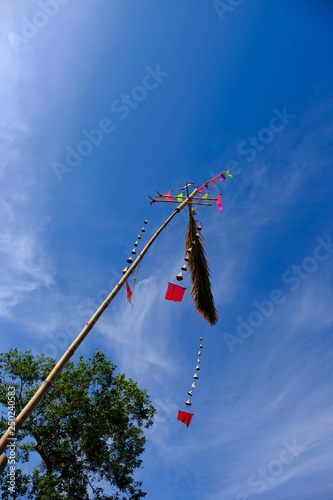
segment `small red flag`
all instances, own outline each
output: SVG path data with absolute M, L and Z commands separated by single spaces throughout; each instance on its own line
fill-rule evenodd
M 129 286 L 127 281 L 126 281 L 127 297 L 127 298 L 130 302 L 132 294 L 132 293 Z
M 168 288 L 166 294 L 165 299 L 170 300 L 177 302 L 178 301 L 182 301 L 186 288 L 173 284 L 169 282 L 168 284 Z
M 179 420 L 188 426 L 190 425 L 193 415 L 194 414 L 190 413 L 178 410 L 178 416 L 177 420 Z

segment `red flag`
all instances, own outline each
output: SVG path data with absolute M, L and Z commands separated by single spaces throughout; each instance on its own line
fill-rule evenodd
M 130 301 L 132 294 L 132 293 L 129 286 L 127 281 L 126 280 L 127 295 L 127 299 Z
M 223 173 L 221 173 L 220 175 L 224 181 L 225 180 L 226 180 L 225 174 Z
M 216 203 L 219 208 L 221 213 L 223 212 L 222 208 L 221 197 L 221 196 L 220 193 L 216 199 Z
M 211 179 L 210 183 L 211 182 L 213 186 L 216 186 L 215 178 Z
M 168 287 L 166 294 L 165 299 L 170 300 L 177 302 L 178 301 L 182 301 L 186 288 L 173 284 L 169 282 Z
M 178 416 L 177 420 L 179 420 L 187 425 L 187 427 L 190 425 L 193 415 L 192 413 L 189 413 L 182 411 L 179 410 L 178 412 Z
M 206 187 L 206 188 L 209 193 L 209 186 L 208 185 L 209 183 L 208 182 L 203 185 Z

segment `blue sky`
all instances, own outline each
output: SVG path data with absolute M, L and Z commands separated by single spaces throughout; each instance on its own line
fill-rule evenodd
M 126 304 L 125 289 L 121 291 L 78 351 L 88 357 L 99 346 L 120 369 L 147 389 L 158 412 L 137 477 L 143 481 L 147 499 L 254 500 L 330 500 L 333 488 L 332 349 L 332 168 L 333 96 L 332 89 L 333 5 L 327 0 L 252 0 L 216 2 L 171 1 L 65 1 L 2 0 L 0 8 L 1 29 L 0 202 L 0 264 L 1 268 L 0 301 L 1 352 L 16 346 L 59 358 L 118 280 L 145 218 L 149 221 L 142 245 L 171 213 L 169 204 L 148 205 L 148 195 L 180 188 L 188 181 L 200 185 L 229 167 L 235 178 L 217 186 L 222 190 L 223 214 L 215 207 L 200 210 L 219 322 L 211 328 L 194 311 L 188 288 L 182 304 L 164 300 L 167 282 L 173 280 L 183 262 L 186 213 L 177 216 L 148 252 L 140 268 L 133 307 Z M 205 336 L 200 376 L 193 398 L 193 420 L 189 428 L 176 420 L 193 380 L 200 335 Z

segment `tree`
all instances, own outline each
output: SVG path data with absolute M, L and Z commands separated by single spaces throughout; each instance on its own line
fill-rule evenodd
M 115 374 L 116 366 L 111 363 L 99 349 L 85 362 L 81 356 L 78 363 L 69 362 L 17 436 L 15 461 L 23 464 L 39 456 L 40 464 L 28 475 L 22 467 L 16 470 L 15 493 L 8 491 L 7 470 L 0 478 L 1 499 L 27 498 L 38 500 L 89 500 L 139 500 L 147 495 L 141 489 L 142 483 L 134 480 L 133 473 L 143 463 L 139 456 L 143 453 L 146 440 L 143 429 L 152 426 L 155 411 L 146 391 L 138 388 L 132 379 L 127 380 L 124 374 Z M 22 352 L 12 348 L 8 353 L 0 353 L 0 402 L 6 410 L 1 413 L 0 425 L 2 432 L 8 428 L 8 387 L 16 388 L 14 402 L 16 415 L 20 412 L 55 365 L 55 360 L 42 356 L 33 356 L 30 351 Z M 103 493 L 103 485 L 113 489 L 109 495 Z

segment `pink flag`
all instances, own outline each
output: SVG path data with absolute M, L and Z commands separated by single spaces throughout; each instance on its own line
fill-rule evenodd
M 217 175 L 216 178 L 217 179 L 221 181 L 223 180 L 221 176 L 219 175 Z
M 219 196 L 216 199 L 216 203 L 219 208 L 221 213 L 222 213 L 223 209 L 222 211 L 221 195 L 217 195 Z
M 198 192 L 202 195 L 203 191 L 203 187 L 205 186 L 203 186 L 199 188 Z
M 164 195 L 167 202 L 168 200 L 170 203 L 170 195 L 172 190 L 171 190 L 166 194 Z

